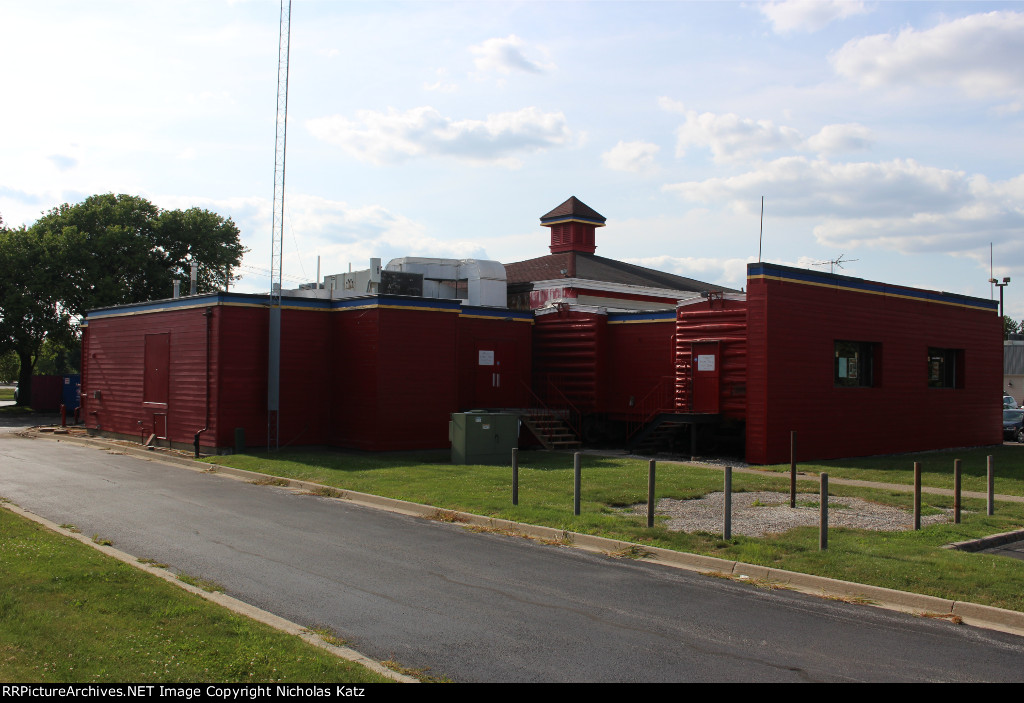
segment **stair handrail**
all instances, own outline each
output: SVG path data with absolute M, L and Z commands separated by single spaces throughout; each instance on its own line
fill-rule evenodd
M 521 379 L 519 379 L 519 383 L 526 391 L 534 403 L 541 408 L 551 414 L 556 414 L 548 405 L 545 401 L 540 398 L 533 390 L 531 386 Z
M 566 395 L 556 383 L 551 374 L 546 377 L 549 403 L 551 400 L 552 391 L 557 399 L 567 413 L 566 421 L 571 431 L 582 441 L 582 413 L 577 407 Z
M 627 422 L 627 440 L 631 438 L 659 414 L 673 410 L 671 401 L 673 394 L 675 380 L 673 376 L 662 376 L 654 385 L 635 405 L 631 417 Z

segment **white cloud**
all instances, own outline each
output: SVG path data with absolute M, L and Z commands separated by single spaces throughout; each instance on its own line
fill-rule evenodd
M 866 127 L 856 124 L 826 125 L 815 135 L 806 140 L 796 128 L 776 124 L 769 120 L 756 120 L 732 114 L 699 113 L 694 110 L 687 110 L 682 103 L 662 97 L 658 103 L 667 111 L 682 114 L 687 118 L 677 129 L 676 156 L 683 157 L 691 147 L 708 148 L 717 163 L 746 160 L 782 150 L 808 150 L 824 155 L 866 149 L 872 144 L 870 131 Z
M 871 147 L 873 140 L 869 129 L 859 124 L 858 123 L 827 125 L 807 140 L 806 144 L 815 154 L 828 155 L 854 151 L 865 150 Z
M 715 161 L 742 160 L 780 149 L 798 147 L 802 140 L 798 131 L 788 127 L 774 125 L 771 121 L 742 118 L 734 114 L 716 114 L 708 112 L 699 114 L 695 111 L 691 110 L 685 112 L 686 121 L 676 129 L 677 140 L 676 156 L 683 157 L 689 148 L 694 146 L 710 148 Z
M 776 33 L 786 33 L 794 31 L 814 32 L 820 30 L 833 21 L 859 14 L 863 14 L 869 11 L 863 2 L 850 0 L 786 0 L 779 2 L 771 2 L 758 5 L 759 11 L 770 20 Z
M 315 279 L 317 256 L 321 257 L 321 276 L 346 271 L 350 263 L 356 269 L 367 268 L 370 257 L 380 257 L 386 262 L 400 256 L 426 256 L 448 258 L 487 258 L 484 248 L 476 241 L 441 239 L 430 234 L 425 225 L 377 204 L 357 205 L 301 193 L 289 194 L 286 204 L 282 275 L 286 287 Z M 240 229 L 242 241 L 250 250 L 243 259 L 242 274 L 246 277 L 233 288 L 241 292 L 263 292 L 269 290 L 269 276 L 272 204 L 269 199 L 258 197 L 216 199 L 181 196 L 157 196 L 151 201 L 166 209 L 201 207 L 233 219 Z
M 739 211 L 754 213 L 765 195 L 766 215 L 777 218 L 817 218 L 819 222 L 812 231 L 820 244 L 832 247 L 878 246 L 902 252 L 957 252 L 989 242 L 1011 241 L 1024 227 L 1024 176 L 997 183 L 961 172 L 925 166 L 909 159 L 877 163 L 832 163 L 822 159 L 812 160 L 802 157 L 786 157 L 761 165 L 758 169 L 733 177 L 667 185 L 663 189 L 697 202 L 724 202 Z
M 431 107 L 423 106 L 403 112 L 390 108 L 387 112 L 359 111 L 355 122 L 339 115 L 308 120 L 307 127 L 315 137 L 340 147 L 355 158 L 377 164 L 397 163 L 415 157 L 444 156 L 457 158 L 473 163 L 495 163 L 509 167 L 517 167 L 522 164 L 514 155 L 568 145 L 572 136 L 562 112 L 543 113 L 534 106 L 517 111 L 489 115 L 485 120 L 452 120 Z
M 1009 11 L 973 15 L 947 22 L 922 32 L 908 27 L 897 34 L 880 34 L 850 41 L 831 57 L 835 70 L 840 74 L 866 87 L 889 86 L 916 86 L 923 83 L 940 86 L 956 86 L 971 97 L 1019 97 L 1024 95 L 1024 14 Z
M 475 63 L 477 70 L 486 73 L 498 73 L 506 76 L 517 71 L 539 74 L 548 72 L 554 68 L 554 64 L 546 64 L 526 58 L 523 49 L 527 44 L 514 34 L 504 38 L 491 38 L 476 46 L 470 47 L 469 51 L 476 55 Z
M 629 142 L 620 141 L 616 146 L 602 155 L 602 159 L 606 167 L 616 170 L 639 173 L 651 170 L 654 166 L 654 159 L 660 147 L 652 143 L 639 141 Z
M 670 272 L 682 276 L 738 289 L 745 285 L 747 264 L 756 261 L 756 257 L 740 258 L 690 257 L 676 257 L 664 255 L 655 257 L 625 258 L 627 262 L 657 270 Z

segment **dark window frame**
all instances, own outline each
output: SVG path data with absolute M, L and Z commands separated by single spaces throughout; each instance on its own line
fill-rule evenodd
M 927 347 L 927 373 L 926 380 L 928 388 L 945 389 L 964 389 L 964 349 L 937 347 Z
M 836 339 L 833 345 L 833 380 L 835 388 L 863 388 L 878 387 L 880 383 L 880 344 L 873 342 Z

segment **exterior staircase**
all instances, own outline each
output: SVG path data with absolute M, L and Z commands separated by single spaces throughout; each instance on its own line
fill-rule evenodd
M 687 423 L 674 419 L 671 414 L 665 413 L 658 415 L 641 431 L 634 437 L 630 444 L 630 452 L 645 455 L 661 453 L 666 451 L 673 452 L 684 446 L 683 429 Z
M 523 423 L 533 434 L 545 449 L 552 450 L 572 450 L 581 447 L 581 442 L 572 431 L 564 418 L 553 412 L 546 410 L 529 410 L 521 414 L 521 419 Z

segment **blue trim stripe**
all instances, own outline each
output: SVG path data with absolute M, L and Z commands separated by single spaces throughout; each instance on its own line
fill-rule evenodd
M 998 311 L 998 302 L 946 292 L 940 292 L 881 283 L 839 275 L 762 263 L 757 264 L 748 264 L 748 281 L 755 279 L 774 280 L 816 286 L 915 300 L 989 311 Z
M 370 295 L 334 300 L 283 297 L 281 309 L 329 312 L 372 309 L 393 309 L 429 311 L 455 313 L 467 317 L 510 319 L 532 322 L 533 314 L 529 312 L 463 306 L 459 300 L 437 299 L 383 295 Z M 124 305 L 88 311 L 87 320 L 186 310 L 215 306 L 268 307 L 267 297 L 263 295 L 221 293 Z
M 620 324 L 643 323 L 673 321 L 677 318 L 675 310 L 668 311 L 637 313 L 608 313 L 608 324 Z

